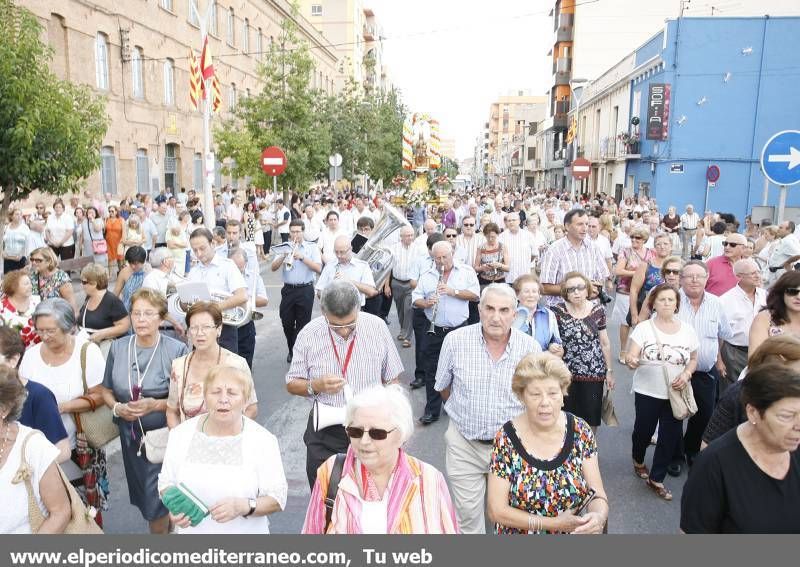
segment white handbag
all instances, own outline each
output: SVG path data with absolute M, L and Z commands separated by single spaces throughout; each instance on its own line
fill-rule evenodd
M 167 427 L 147 431 L 144 436 L 144 442 L 145 456 L 148 461 L 155 464 L 163 463 L 164 458 L 169 438 L 170 429 Z

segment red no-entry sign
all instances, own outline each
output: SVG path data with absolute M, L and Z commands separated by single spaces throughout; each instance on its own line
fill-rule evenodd
M 582 158 L 576 158 L 572 163 L 572 176 L 576 179 L 584 179 L 589 177 L 591 170 L 591 163 L 588 159 Z
M 263 150 L 261 158 L 261 166 L 263 171 L 270 176 L 277 176 L 281 174 L 285 171 L 287 164 L 287 159 L 285 154 L 282 149 L 276 146 L 270 146 Z

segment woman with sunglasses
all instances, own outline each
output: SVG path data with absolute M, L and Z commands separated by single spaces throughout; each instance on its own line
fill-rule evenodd
M 680 256 L 670 256 L 663 261 L 661 271 L 663 282 L 676 290 L 680 288 L 680 275 L 684 263 Z M 647 299 L 652 293 L 655 288 L 652 288 L 648 293 L 639 313 L 639 321 L 645 321 L 650 318 L 652 313 Z M 623 359 L 623 364 L 626 364 Z
M 32 268 L 30 275 L 32 286 L 32 294 L 38 296 L 42 300 L 54 298 L 61 298 L 65 300 L 75 308 L 75 297 L 71 279 L 66 272 L 58 268 L 58 260 L 51 247 L 41 247 L 32 251 L 30 257 Z
M 630 329 L 629 323 L 630 297 L 630 288 L 632 280 L 636 273 L 638 267 L 643 264 L 647 264 L 656 255 L 654 251 L 645 247 L 650 235 L 648 229 L 642 226 L 637 226 L 630 231 L 630 246 L 622 249 L 619 254 L 615 269 L 617 279 L 616 296 L 610 322 L 619 325 L 620 348 L 619 359 L 620 363 L 624 363 L 625 355 L 625 349 Z
M 169 516 L 178 533 L 194 534 L 211 533 L 242 534 L 269 534 L 268 515 L 285 509 L 288 489 L 277 439 L 274 435 L 244 414 L 252 395 L 253 384 L 249 373 L 242 369 L 224 365 L 215 365 L 205 374 L 202 384 L 204 412 L 191 418 L 172 429 L 158 480 L 158 489 L 163 498 L 168 488 L 180 485 L 186 488 L 208 507 L 210 514 L 193 528 L 185 514 L 174 511 Z
M 564 303 L 551 307 L 557 319 L 564 354 L 563 359 L 572 374 L 572 378 L 564 408 L 571 413 L 583 419 L 595 430 L 601 423 L 601 410 L 604 385 L 610 390 L 614 388 L 615 383 L 613 375 L 610 341 L 607 332 L 605 310 L 599 302 L 591 302 L 587 298 L 595 293 L 593 285 L 589 279 L 580 272 L 568 272 L 561 283 L 561 293 Z
M 78 324 L 82 332 L 86 334 L 88 339 L 100 346 L 104 356 L 108 353 L 112 340 L 127 334 L 130 328 L 130 322 L 126 308 L 120 299 L 108 291 L 108 273 L 104 264 L 93 263 L 85 266 L 81 272 L 81 283 L 86 299 L 78 314 Z
M 630 286 L 629 305 L 629 322 L 631 327 L 635 327 L 639 322 L 639 313 L 649 291 L 664 281 L 661 272 L 664 260 L 672 254 L 672 241 L 670 235 L 661 233 L 655 236 L 654 243 L 654 253 L 649 260 L 638 265 L 636 272 L 632 278 Z
M 130 501 L 148 522 L 151 533 L 167 534 L 169 526 L 168 510 L 162 505 L 158 491 L 158 477 L 162 464 L 148 461 L 143 439 L 147 432 L 167 427 L 166 412 L 172 361 L 186 354 L 188 349 L 183 343 L 159 333 L 159 328 L 167 314 L 167 300 L 158 292 L 144 287 L 132 294 L 130 315 L 133 334 L 115 340 L 108 354 L 101 390 L 104 402 L 111 408 L 119 429 L 121 450 Z
M 454 507 L 443 475 L 434 467 L 407 454 L 403 447 L 414 432 L 413 412 L 409 400 L 400 385 L 379 386 L 363 390 L 347 401 L 345 422 L 350 444 L 341 467 L 341 474 L 329 525 L 326 520 L 326 497 L 337 459 L 335 454 L 319 467 L 302 530 L 304 534 L 444 534 L 459 533 Z
M 760 312 L 754 319 L 750 329 L 749 342 L 749 352 L 753 352 L 769 337 L 787 334 L 800 337 L 800 271 L 791 270 L 784 273 L 773 285 L 768 292 L 765 309 Z
M 171 429 L 186 420 L 206 412 L 203 388 L 208 369 L 217 365 L 232 367 L 245 372 L 250 379 L 251 387 L 244 414 L 248 418 L 255 419 L 258 412 L 257 399 L 250 370 L 244 358 L 221 347 L 218 342 L 222 327 L 222 312 L 216 303 L 201 301 L 194 303 L 186 312 L 186 325 L 194 348 L 191 353 L 173 360 L 169 391 L 167 402 L 167 424 Z
M 108 253 L 108 267 L 109 273 L 113 273 L 113 267 L 117 268 L 118 273 L 123 269 L 123 257 L 119 252 L 118 248 L 123 236 L 123 228 L 124 222 L 118 215 L 118 209 L 114 206 L 108 206 L 108 217 L 105 223 L 105 231 Z

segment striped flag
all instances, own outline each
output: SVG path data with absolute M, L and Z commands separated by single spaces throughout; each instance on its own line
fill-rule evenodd
M 189 64 L 189 81 L 190 79 L 189 92 L 190 100 L 194 108 L 198 109 L 199 101 L 203 94 L 202 80 L 198 62 L 193 49 L 190 49 Z
M 214 75 L 212 81 L 211 91 L 212 109 L 213 112 L 217 112 L 221 106 L 222 99 L 221 96 L 221 89 L 219 81 L 216 75 Z
M 208 41 L 208 37 L 206 36 L 203 47 L 202 54 L 201 52 L 200 69 L 203 80 L 211 79 L 214 75 L 214 70 L 211 49 Z

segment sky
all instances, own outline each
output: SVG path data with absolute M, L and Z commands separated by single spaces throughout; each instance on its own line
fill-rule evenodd
M 546 95 L 549 79 L 547 53 L 553 42 L 552 22 L 548 16 L 552 3 L 548 0 L 495 0 L 488 2 L 469 0 L 371 0 L 364 3 L 373 9 L 377 20 L 383 31 L 384 56 L 391 81 L 401 91 L 404 102 L 411 112 L 427 112 L 440 121 L 442 138 L 455 138 L 457 158 L 472 157 L 474 143 L 488 117 L 492 100 L 513 90 L 531 90 L 533 95 Z

